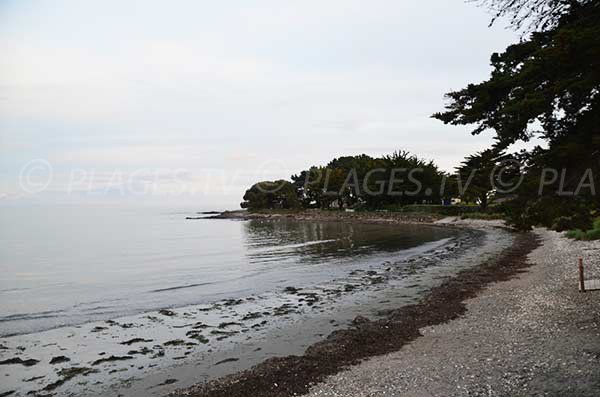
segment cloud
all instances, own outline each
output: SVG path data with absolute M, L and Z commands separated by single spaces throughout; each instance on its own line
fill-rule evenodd
M 485 146 L 490 137 L 471 137 L 467 128 L 445 126 L 428 116 L 443 107 L 443 93 L 488 75 L 488 54 L 513 40 L 512 32 L 487 29 L 488 17 L 473 5 L 437 0 L 431 2 L 378 0 L 369 2 L 350 0 L 287 2 L 188 2 L 170 6 L 155 1 L 134 2 L 68 3 L 60 1 L 40 7 L 13 6 L 0 28 L 0 146 L 3 173 L 0 180 L 13 187 L 1 191 L 13 191 L 20 167 L 34 158 L 48 159 L 57 169 L 56 190 L 66 189 L 72 169 L 109 175 L 117 169 L 127 174 L 140 170 L 190 170 L 185 183 L 226 194 L 239 194 L 253 178 L 278 179 L 314 164 L 322 164 L 337 156 L 364 153 L 379 155 L 399 149 L 408 149 L 418 155 L 439 161 L 444 168 L 452 168 L 468 151 Z M 160 177 L 161 191 L 168 191 L 170 184 Z M 147 183 L 140 175 L 135 183 Z

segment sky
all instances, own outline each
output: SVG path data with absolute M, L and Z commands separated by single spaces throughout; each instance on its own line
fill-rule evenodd
M 490 54 L 518 41 L 519 36 L 500 23 L 488 28 L 490 12 L 464 0 L 413 0 L 161 1 L 0 0 L 0 203 L 159 203 L 174 206 L 192 205 L 201 208 L 236 208 L 246 188 L 258 180 L 285 178 L 312 165 L 325 164 L 334 157 L 364 153 L 377 156 L 403 149 L 435 162 L 449 172 L 467 155 L 490 146 L 492 133 L 473 137 L 469 127 L 447 126 L 429 116 L 445 106 L 445 93 L 488 78 Z

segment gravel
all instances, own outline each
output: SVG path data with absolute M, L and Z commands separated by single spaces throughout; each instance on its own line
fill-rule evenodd
M 600 266 L 600 242 L 578 242 L 564 238 L 558 233 L 540 229 L 535 231 L 544 243 L 528 256 L 533 265 L 516 278 L 491 285 L 476 297 L 466 302 L 467 313 L 456 320 L 420 329 L 423 336 L 406 345 L 399 351 L 370 359 L 330 377 L 310 389 L 309 396 L 546 396 L 600 396 L 600 291 L 578 292 L 577 258 L 582 256 L 590 275 L 596 275 Z

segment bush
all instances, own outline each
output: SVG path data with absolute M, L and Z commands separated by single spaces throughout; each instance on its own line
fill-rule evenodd
M 593 211 L 588 202 L 583 201 L 573 197 L 550 197 L 548 196 L 530 200 L 518 198 L 504 204 L 505 211 L 509 224 L 524 230 L 530 230 L 532 226 L 541 226 L 557 230 L 563 230 L 576 229 L 587 230 L 592 228 Z
M 563 216 L 556 218 L 553 222 L 551 229 L 560 232 L 568 230 L 579 229 L 587 229 L 590 223 L 588 219 L 575 215 L 577 216 Z
M 578 240 L 580 240 L 584 239 L 586 233 L 579 229 L 574 229 L 576 230 L 571 230 L 566 232 L 565 235 L 566 237 Z
M 585 237 L 586 240 L 600 240 L 600 228 L 596 228 L 598 229 L 593 229 L 589 231 L 586 232 Z
M 593 223 L 593 229 L 585 231 L 578 229 L 571 230 L 565 233 L 566 237 L 578 240 L 600 240 L 600 218 L 596 218 Z

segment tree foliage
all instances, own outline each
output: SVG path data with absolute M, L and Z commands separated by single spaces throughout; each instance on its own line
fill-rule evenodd
M 286 181 L 262 182 L 251 187 L 246 193 L 241 207 L 253 209 L 266 208 L 288 208 L 283 203 L 288 203 L 305 208 L 340 208 L 363 207 L 375 209 L 391 205 L 396 206 L 429 203 L 439 204 L 447 194 L 445 185 L 448 175 L 443 172 L 431 161 L 424 160 L 405 151 L 397 151 L 389 155 L 375 158 L 365 154 L 335 158 L 324 166 L 314 166 L 291 176 L 292 183 Z M 265 193 L 264 190 L 271 191 L 274 184 L 282 185 L 284 193 Z M 293 189 L 295 200 L 290 198 Z
M 519 180 L 520 174 L 520 169 L 519 162 L 513 156 L 505 154 L 503 151 L 496 148 L 491 148 L 466 157 L 465 159 L 457 169 L 456 175 L 454 176 L 458 194 L 462 199 L 468 202 L 475 202 L 480 206 L 482 210 L 486 209 L 492 198 L 505 196 L 512 193 L 513 188 Z
M 282 179 L 277 181 L 265 181 L 254 184 L 251 188 L 246 191 L 243 197 L 244 202 L 240 204 L 242 208 L 246 208 L 254 210 L 267 209 L 291 209 L 298 208 L 300 204 L 297 197 L 295 187 L 289 182 Z
M 551 141 L 574 132 L 576 125 L 597 114 L 600 104 L 600 1 L 579 8 L 574 13 L 562 17 L 560 26 L 550 31 L 533 33 L 529 39 L 510 46 L 501 54 L 494 53 L 491 58 L 492 72 L 490 79 L 478 84 L 470 84 L 464 89 L 446 94 L 450 101 L 444 112 L 433 115 L 447 124 L 476 124 L 473 135 L 491 129 L 495 131 L 500 144 L 505 147 L 519 140 L 528 141 L 534 134 Z
M 432 115 L 448 125 L 475 124 L 474 135 L 489 130 L 494 130 L 500 150 L 520 141 L 529 141 L 534 135 L 546 141 L 547 147 L 519 154 L 523 164 L 524 180 L 517 192 L 518 198 L 507 207 L 514 224 L 526 228 L 533 224 L 552 225 L 553 216 L 569 216 L 575 213 L 589 216 L 599 205 L 594 187 L 598 186 L 600 142 L 600 1 L 491 0 L 501 6 L 501 15 L 525 15 L 539 21 L 547 21 L 540 29 L 521 42 L 510 46 L 501 54 L 494 53 L 491 58 L 492 72 L 490 78 L 482 83 L 470 84 L 465 89 L 447 94 L 449 101 L 444 112 Z M 554 170 L 550 182 L 546 179 L 549 168 Z

